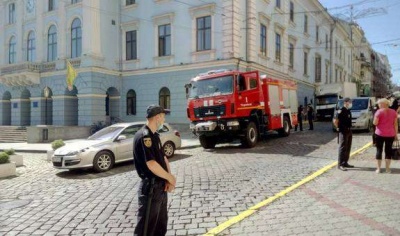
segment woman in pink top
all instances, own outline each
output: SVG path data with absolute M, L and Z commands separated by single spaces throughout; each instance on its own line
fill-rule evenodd
M 380 173 L 382 158 L 383 146 L 385 143 L 385 154 L 386 172 L 390 174 L 390 167 L 391 159 L 393 154 L 392 147 L 393 142 L 396 138 L 397 141 L 397 112 L 394 110 L 389 108 L 389 101 L 385 98 L 378 100 L 379 109 L 375 114 L 373 123 L 376 127 L 375 133 L 376 135 L 376 147 L 377 151 L 376 154 L 377 164 L 377 168 L 376 173 Z

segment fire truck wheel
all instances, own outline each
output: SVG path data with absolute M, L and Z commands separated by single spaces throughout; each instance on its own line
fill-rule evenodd
M 245 136 L 242 140 L 243 147 L 244 146 L 250 148 L 254 147 L 257 143 L 258 139 L 258 133 L 257 128 L 254 122 L 250 122 L 247 126 Z
M 208 137 L 204 135 L 200 135 L 199 139 L 200 141 L 201 146 L 205 149 L 211 149 L 215 147 L 217 140 L 215 137 Z
M 283 120 L 283 128 L 279 129 L 278 132 L 280 135 L 284 137 L 289 136 L 290 132 L 290 128 L 289 121 L 288 117 L 285 116 Z

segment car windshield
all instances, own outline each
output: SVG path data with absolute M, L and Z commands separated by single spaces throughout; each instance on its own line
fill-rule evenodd
M 363 110 L 368 109 L 368 99 L 353 99 L 352 102 L 352 108 L 349 110 Z M 338 103 L 338 109 L 342 108 L 344 103 L 343 100 L 339 100 Z
M 189 96 L 191 98 L 197 98 L 213 96 L 224 94 L 229 94 L 233 92 L 233 76 L 229 75 L 231 76 L 226 76 L 209 79 L 195 81 L 191 82 L 191 86 Z
M 116 135 L 118 135 L 123 128 L 124 127 L 113 127 L 109 126 L 109 127 L 104 128 L 100 130 L 88 138 L 88 140 L 110 140 L 116 137 Z
M 320 96 L 316 98 L 317 105 L 323 105 L 336 104 L 338 99 L 336 95 L 329 95 L 325 96 Z

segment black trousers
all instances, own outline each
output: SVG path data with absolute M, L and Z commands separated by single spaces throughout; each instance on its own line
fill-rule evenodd
M 146 179 L 141 181 L 138 191 L 138 209 L 137 224 L 133 235 L 142 236 L 161 236 L 166 235 L 167 229 L 168 220 L 167 203 L 167 193 L 168 192 L 164 191 L 165 187 L 165 181 L 155 181 L 153 185 L 152 185 L 151 181 Z M 151 207 L 150 207 L 148 223 L 147 228 L 147 234 L 144 233 L 145 225 L 145 221 L 149 199 L 151 202 Z M 153 191 L 153 194 L 150 192 Z
M 298 117 L 298 125 L 295 126 L 295 131 L 297 131 L 297 127 L 299 126 L 301 132 L 303 130 L 303 126 L 302 121 L 303 123 L 302 117 Z
M 339 132 L 339 147 L 338 154 L 339 152 L 338 159 L 338 164 L 339 166 L 343 165 L 348 164 L 348 160 L 349 160 L 352 142 L 352 132 L 349 128 L 348 130 Z
M 377 160 L 381 160 L 382 158 L 383 149 L 383 145 L 385 145 L 385 159 L 392 159 L 393 155 L 393 151 L 392 146 L 394 141 L 394 137 L 384 137 L 377 135 L 376 136 L 376 147 L 377 151 L 376 154 L 376 158 Z
M 308 116 L 309 128 L 311 130 L 313 130 L 313 117 L 312 116 Z

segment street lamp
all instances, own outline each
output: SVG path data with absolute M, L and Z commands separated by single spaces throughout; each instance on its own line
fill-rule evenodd
M 44 89 L 45 105 L 45 125 L 47 125 L 47 120 L 48 122 L 47 115 L 47 100 L 50 94 L 50 90 L 49 87 L 46 86 Z

